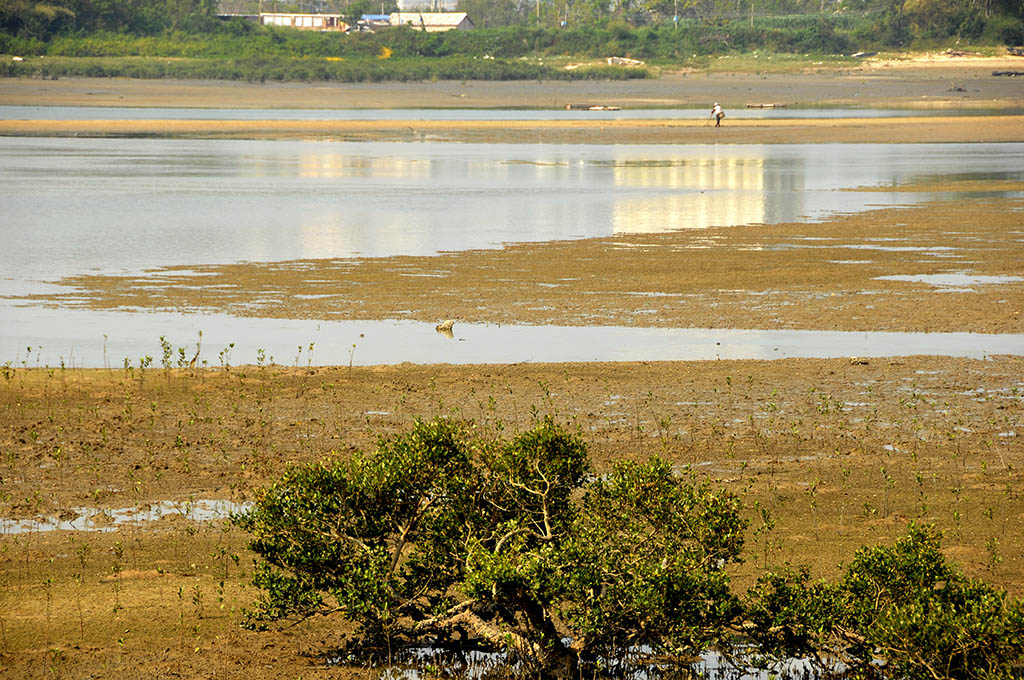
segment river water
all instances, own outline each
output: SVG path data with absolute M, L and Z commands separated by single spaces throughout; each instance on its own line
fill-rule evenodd
M 1024 144 L 694 145 L 503 145 L 286 141 L 0 138 L 0 296 L 42 291 L 62 276 L 91 272 L 135 272 L 164 265 L 432 254 L 443 251 L 498 247 L 505 242 L 532 242 L 732 225 L 823 219 L 830 214 L 958 196 L 899 192 L 860 192 L 847 189 L 963 177 L 978 179 L 1024 179 Z M 244 330 L 217 316 L 59 313 L 0 299 L 0 360 L 99 366 L 158 352 L 157 337 L 166 335 L 179 345 L 194 341 L 199 329 L 212 338 L 222 328 L 266 338 L 263 349 L 279 356 L 311 341 L 340 348 L 315 354 L 315 363 L 370 363 L 451 361 L 451 342 L 435 353 L 420 351 L 436 344 L 433 336 L 415 351 L 398 349 L 381 359 L 358 347 L 359 330 L 338 331 L 335 344 L 308 329 L 273 320 L 249 320 Z M 473 333 L 492 345 L 486 353 L 467 352 L 469 337 L 456 338 L 457 355 L 483 361 L 521 361 L 680 358 L 675 350 L 622 357 L 620 352 L 590 352 L 573 357 L 554 351 L 564 330 L 551 328 L 547 340 L 524 356 L 507 327 L 497 336 Z M 797 355 L 827 351 L 819 341 L 808 339 Z M 770 357 L 777 340 L 771 339 L 752 353 Z M 633 343 L 631 329 L 615 336 L 615 342 Z M 711 357 L 736 355 L 711 344 Z M 252 364 L 256 347 L 251 347 L 238 359 Z M 975 352 L 991 352 L 984 343 L 968 341 Z M 588 348 L 615 344 L 583 341 Z

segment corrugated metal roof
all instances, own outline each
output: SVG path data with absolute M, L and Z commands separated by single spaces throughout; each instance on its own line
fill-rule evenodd
M 396 6 L 394 11 L 401 13 L 405 13 L 421 11 L 426 12 L 453 12 L 458 11 L 458 0 L 396 0 Z

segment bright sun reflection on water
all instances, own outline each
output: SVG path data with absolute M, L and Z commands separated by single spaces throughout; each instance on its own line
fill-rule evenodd
M 0 139 L 0 201 L 4 206 L 0 265 L 8 280 L 29 282 L 92 271 L 122 272 L 169 265 L 432 254 L 443 251 L 498 247 L 507 242 L 530 242 L 822 218 L 881 205 L 934 199 L 928 194 L 847 191 L 858 186 L 881 186 L 952 174 L 1009 179 L 1024 179 L 1024 144 L 846 145 L 745 145 L 675 146 L 426 144 L 211 140 L 63 139 Z

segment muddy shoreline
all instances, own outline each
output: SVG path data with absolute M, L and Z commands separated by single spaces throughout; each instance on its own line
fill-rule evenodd
M 403 108 L 480 109 L 526 108 L 559 109 L 578 104 L 635 108 L 709 108 L 716 100 L 733 111 L 750 105 L 773 104 L 793 108 L 847 107 L 972 112 L 970 116 L 959 115 L 874 119 L 756 120 L 727 118 L 724 128 L 711 130 L 703 120 L 539 121 L 445 121 L 181 120 L 1 120 L 0 135 L 327 139 L 347 141 L 436 141 L 489 143 L 624 143 L 661 144 L 712 143 L 947 142 L 1024 141 L 1024 128 L 1017 113 L 1024 108 L 1024 91 L 1017 79 L 991 75 L 995 69 L 1015 67 L 1014 57 L 992 58 L 930 58 L 866 62 L 848 69 L 795 73 L 663 73 L 659 78 L 639 81 L 513 82 L 453 81 L 373 84 L 289 83 L 254 84 L 233 82 L 70 78 L 54 81 L 0 78 L 0 102 L 20 106 L 161 107 L 264 109 L 399 109 Z
M 901 360 L 797 360 L 305 368 L 244 366 L 223 370 L 17 370 L 0 385 L 0 446 L 3 450 L 3 516 L 76 516 L 76 508 L 141 509 L 169 499 L 181 507 L 203 500 L 251 501 L 256 490 L 293 464 L 372 447 L 377 437 L 406 429 L 416 417 L 472 418 L 482 430 L 506 436 L 546 413 L 581 431 L 599 471 L 616 459 L 657 454 L 743 494 L 749 520 L 748 561 L 733 574 L 738 590 L 749 586 L 763 563 L 807 564 L 815 576 L 833 576 L 859 546 L 892 542 L 911 520 L 935 524 L 945 532 L 945 553 L 969 573 L 1024 595 L 1024 495 L 1019 491 L 1024 460 L 1024 364 L 1019 356 L 973 360 L 909 356 Z M 244 534 L 220 522 L 198 522 L 175 515 L 153 522 L 129 522 L 109 533 L 56 531 L 1 536 L 0 662 L 18 678 L 59 661 L 62 677 L 129 677 L 364 678 L 380 670 L 325 664 L 350 629 L 332 616 L 260 633 L 239 626 L 257 591 L 247 585 L 253 569 Z M 769 535 L 752 533 L 761 525 L 753 503 L 769 509 L 777 525 Z
M 138 276 L 84 274 L 59 281 L 68 291 L 27 297 L 28 302 L 109 310 L 216 312 L 266 318 L 345 320 L 407 319 L 434 323 L 451 318 L 470 323 L 685 328 L 739 328 L 865 331 L 1024 333 L 1024 243 L 1019 236 L 1024 200 L 969 198 L 973 184 L 966 179 L 962 199 L 838 216 L 821 222 L 695 229 L 546 243 L 509 244 L 499 249 L 465 251 L 428 256 L 178 266 L 147 271 Z M 929 277 L 963 275 L 963 285 L 935 285 Z M 916 189 L 956 192 L 958 182 Z M 1010 182 L 1002 188 L 1024 192 L 1024 182 Z M 990 277 L 983 286 L 969 283 L 976 276 Z
M 55 81 L 0 78 L 0 101 L 10 105 L 45 106 L 120 106 L 143 107 L 330 109 L 419 108 L 558 108 L 580 103 L 636 108 L 709 108 L 717 100 L 727 108 L 741 108 L 750 103 L 778 103 L 793 107 L 852 106 L 890 108 L 999 109 L 1024 107 L 1024 92 L 1019 79 L 992 75 L 994 71 L 1020 70 L 1024 57 L 952 57 L 940 54 L 894 59 L 872 59 L 840 68 L 825 68 L 793 73 L 720 71 L 730 63 L 728 58 L 718 60 L 718 72 L 662 71 L 659 78 L 629 81 L 457 81 L 369 83 L 249 83 L 245 82 L 66 78 Z
M 301 140 L 553 144 L 696 144 L 857 143 L 890 143 L 898 139 L 901 143 L 1024 142 L 1022 116 L 992 116 L 771 120 L 730 120 L 719 129 L 702 120 L 470 121 L 404 120 L 400 121 L 230 120 L 136 120 L 0 121 L 0 136 L 195 138 L 220 139 L 297 139 Z

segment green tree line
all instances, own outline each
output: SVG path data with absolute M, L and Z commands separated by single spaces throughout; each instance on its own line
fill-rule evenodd
M 372 34 L 324 34 L 258 26 L 240 19 L 218 19 L 217 0 L 0 0 L 0 52 L 76 56 L 124 56 L 261 57 L 331 56 L 352 58 L 381 56 L 383 48 L 398 57 L 450 56 L 512 58 L 528 55 L 608 56 L 616 53 L 644 59 L 678 60 L 684 55 L 763 49 L 784 52 L 843 53 L 864 49 L 929 45 L 951 40 L 993 44 L 1024 44 L 1024 0 L 460 0 L 460 9 L 467 11 L 479 30 L 431 34 L 403 29 L 382 30 Z

